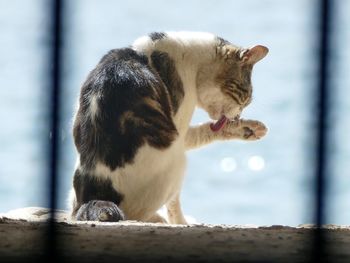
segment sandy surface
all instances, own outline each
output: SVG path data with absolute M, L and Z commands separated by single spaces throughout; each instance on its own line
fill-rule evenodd
M 262 227 L 254 226 L 204 225 L 205 224 L 187 226 L 143 223 L 128 221 L 116 223 L 84 222 L 69 222 L 66 212 L 60 211 L 56 224 L 57 238 L 57 253 L 65 260 L 70 259 L 81 262 L 122 262 L 126 261 L 141 262 L 309 262 L 311 258 L 315 229 L 311 226 L 301 226 L 296 228 L 284 226 L 266 226 Z M 40 208 L 27 208 L 0 215 L 0 251 L 1 259 L 8 260 L 28 259 L 34 257 L 43 256 L 47 243 L 47 210 Z M 323 257 L 328 262 L 350 262 L 350 227 L 332 226 L 328 225 L 322 230 L 325 235 L 327 248 L 326 253 Z

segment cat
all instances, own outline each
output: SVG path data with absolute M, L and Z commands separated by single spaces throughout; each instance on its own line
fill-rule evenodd
M 187 150 L 202 146 L 217 140 L 239 139 L 244 140 L 258 140 L 266 134 L 267 128 L 260 121 L 239 119 L 241 112 L 252 100 L 251 76 L 253 65 L 267 55 L 269 49 L 260 45 L 249 48 L 243 48 L 233 45 L 228 41 L 209 33 L 191 32 L 155 32 L 135 40 L 131 47 L 111 50 L 103 57 L 95 68 L 91 71 L 81 89 L 78 108 L 74 118 L 73 131 L 74 142 L 78 153 L 78 159 L 73 180 L 72 218 L 76 220 L 87 220 L 108 221 L 131 220 L 177 224 L 187 224 L 180 205 L 180 192 L 184 176 Z M 213 121 L 193 127 L 189 126 L 195 107 L 203 108 Z M 157 212 L 164 204 L 167 208 L 168 220 L 159 215 Z

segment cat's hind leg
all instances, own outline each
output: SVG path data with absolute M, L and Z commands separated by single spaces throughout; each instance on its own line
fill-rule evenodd
M 186 225 L 188 224 L 184 216 L 182 211 L 180 201 L 180 197 L 178 193 L 175 197 L 166 204 L 167 212 L 169 220 L 169 223 L 174 224 L 181 224 Z
M 78 210 L 76 214 L 76 220 L 81 221 L 94 221 L 111 222 L 115 222 L 126 219 L 123 213 L 119 207 L 115 204 L 113 202 L 100 200 L 92 200 L 87 203 L 83 204 Z
M 122 199 L 122 195 L 120 194 L 114 189 L 110 180 L 105 178 L 98 178 L 92 175 L 83 173 L 78 168 L 75 173 L 73 183 L 75 195 L 73 202 L 72 218 L 79 221 L 106 221 L 115 222 L 126 219 L 125 218 L 124 214 L 118 206 Z

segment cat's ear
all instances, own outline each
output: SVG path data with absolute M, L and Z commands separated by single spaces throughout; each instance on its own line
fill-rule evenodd
M 267 55 L 268 51 L 269 51 L 267 47 L 261 45 L 257 45 L 247 50 L 242 54 L 241 59 L 242 63 L 246 64 L 250 64 L 252 65 L 259 61 Z

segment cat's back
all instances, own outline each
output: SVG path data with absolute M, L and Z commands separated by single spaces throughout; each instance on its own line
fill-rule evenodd
M 112 170 L 132 162 L 139 148 L 146 143 L 154 148 L 161 149 L 168 148 L 177 135 L 177 131 L 172 119 L 172 113 L 169 98 L 162 82 L 148 64 L 147 56 L 130 48 L 112 50 L 106 54 L 95 68 L 90 73 L 81 89 L 79 108 L 74 123 L 74 138 L 77 149 L 80 155 L 81 165 L 92 171 L 98 162 L 102 162 Z

